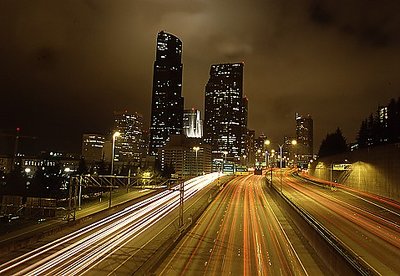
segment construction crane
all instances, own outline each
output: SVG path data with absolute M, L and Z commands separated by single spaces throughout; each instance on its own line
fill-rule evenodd
M 34 136 L 20 135 L 21 128 L 17 127 L 14 134 L 4 133 L 0 133 L 0 136 L 7 137 L 15 137 L 14 148 L 11 165 L 11 170 L 13 170 L 15 165 L 16 160 L 18 156 L 19 151 L 19 141 L 21 138 L 24 139 L 26 138 L 31 139 L 36 139 L 38 138 Z

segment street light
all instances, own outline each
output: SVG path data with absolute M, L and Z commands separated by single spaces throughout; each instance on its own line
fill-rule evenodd
M 283 148 L 284 144 L 280 145 L 279 144 L 280 154 L 280 179 L 281 193 L 283 193 L 282 182 L 282 173 L 283 175 L 282 169 L 283 153 Z M 297 141 L 296 140 L 292 140 L 291 143 L 294 147 L 297 143 Z
M 269 161 L 269 154 L 268 150 L 265 150 L 265 164 L 267 168 L 269 164 L 268 165 Z M 264 141 L 264 145 L 267 147 L 271 144 L 270 139 L 269 141 L 268 139 Z
M 120 136 L 120 132 L 116 131 L 113 135 L 112 140 L 112 148 L 111 169 L 111 173 L 109 174 L 113 175 L 114 160 L 115 148 L 115 144 L 116 138 Z
M 198 152 L 200 148 L 201 147 L 196 146 L 194 147 L 193 148 L 194 152 L 195 150 L 196 162 L 196 176 L 198 176 Z

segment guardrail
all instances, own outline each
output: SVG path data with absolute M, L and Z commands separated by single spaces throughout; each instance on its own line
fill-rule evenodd
M 269 187 L 274 199 L 280 201 L 280 205 L 284 208 L 287 213 L 298 228 L 307 239 L 310 244 L 333 274 L 346 275 L 352 274 L 363 275 L 378 275 L 379 273 L 373 269 L 370 265 L 365 262 L 354 252 L 343 244 L 336 236 L 320 223 L 311 215 L 305 210 L 296 204 L 286 196 L 278 191 L 276 187 L 273 185 Z

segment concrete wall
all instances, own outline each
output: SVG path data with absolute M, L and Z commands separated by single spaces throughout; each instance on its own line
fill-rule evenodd
M 331 180 L 335 182 L 340 183 L 353 188 L 391 198 L 400 201 L 400 143 L 396 144 L 384 145 L 359 150 L 342 154 L 321 158 L 312 163 L 309 172 L 313 176 L 327 180 Z M 343 164 L 350 162 L 351 166 L 350 170 L 344 171 L 340 171 L 332 170 L 332 164 Z

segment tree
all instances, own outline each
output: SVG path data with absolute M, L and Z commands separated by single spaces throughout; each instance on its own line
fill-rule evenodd
M 29 191 L 28 192 L 29 196 L 40 197 L 46 197 L 47 195 L 46 186 L 46 173 L 44 168 L 42 167 L 38 167 L 32 179 L 31 184 L 29 187 Z
M 6 184 L 3 191 L 4 195 L 16 195 L 25 196 L 26 194 L 26 180 L 27 180 L 22 171 L 22 167 L 21 162 L 18 162 L 15 166 L 13 170 L 7 175 L 6 180 Z
M 347 145 L 346 140 L 341 131 L 340 128 L 336 128 L 338 129 L 333 133 L 327 134 L 326 138 L 322 141 L 319 151 L 318 155 L 321 157 L 332 155 L 340 153 L 347 151 Z
M 88 172 L 88 168 L 85 160 L 84 157 L 81 157 L 79 163 L 77 171 L 77 174 L 80 175 L 87 174 Z
M 174 167 L 171 161 L 170 163 L 166 165 L 162 173 L 162 177 L 169 178 L 171 178 L 171 174 L 174 174 L 176 172 Z
M 368 124 L 367 120 L 363 120 L 360 127 L 357 138 L 357 142 L 360 148 L 365 147 L 367 146 L 368 136 Z

